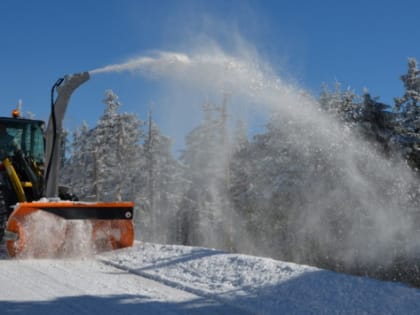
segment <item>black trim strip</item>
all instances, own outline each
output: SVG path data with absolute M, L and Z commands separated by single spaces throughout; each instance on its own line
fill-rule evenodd
M 41 208 L 40 210 L 52 213 L 65 219 L 73 220 L 90 219 L 112 220 L 116 219 L 133 220 L 133 207 L 62 207 L 64 208 L 56 207 L 47 208 Z

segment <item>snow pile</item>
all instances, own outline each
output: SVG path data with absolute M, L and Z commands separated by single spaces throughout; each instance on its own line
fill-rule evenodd
M 366 278 L 345 275 L 312 267 L 277 261 L 271 259 L 235 254 L 228 254 L 217 250 L 180 246 L 138 243 L 132 248 L 101 255 L 100 259 L 110 265 L 177 288 L 239 308 L 243 311 L 258 314 L 329 314 L 333 313 L 354 314 L 406 314 L 417 313 L 420 308 L 420 291 L 400 284 L 378 281 Z

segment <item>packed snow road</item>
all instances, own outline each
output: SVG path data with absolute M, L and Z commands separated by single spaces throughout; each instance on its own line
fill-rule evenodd
M 310 267 L 250 256 L 225 253 L 210 249 L 141 243 L 137 242 L 134 247 L 91 257 L 75 259 L 37 260 L 0 260 L 0 314 L 207 314 L 416 314 L 420 313 L 420 290 L 394 283 L 382 282 L 360 277 L 354 277 Z
M 81 259 L 77 260 L 13 260 L 1 261 L 0 288 L 0 314 L 102 314 L 190 314 L 196 311 L 201 314 L 240 314 L 239 310 L 222 303 L 156 282 L 92 259 Z

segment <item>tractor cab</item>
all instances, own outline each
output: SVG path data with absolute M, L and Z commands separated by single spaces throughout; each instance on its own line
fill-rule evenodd
M 44 122 L 39 120 L 35 120 L 20 118 L 0 117 L 0 161 L 3 161 L 6 157 L 13 158 L 16 154 L 16 152 L 20 151 L 24 157 L 32 160 L 36 163 L 41 165 L 44 161 L 45 152 L 44 145 Z
M 9 203 L 36 200 L 43 196 L 43 181 L 45 149 L 44 132 L 44 121 L 15 117 L 0 117 L 0 188 L 8 195 Z

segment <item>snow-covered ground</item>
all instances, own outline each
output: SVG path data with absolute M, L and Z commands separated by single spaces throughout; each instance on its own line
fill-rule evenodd
M 0 314 L 208 314 L 420 314 L 420 290 L 396 283 L 383 282 L 361 277 L 355 277 L 315 268 L 258 257 L 225 253 L 210 249 L 136 242 L 134 247 L 94 256 L 75 259 L 0 260 Z

